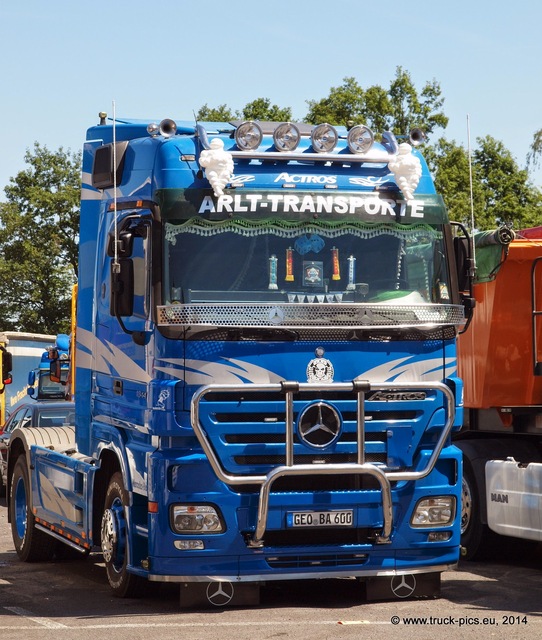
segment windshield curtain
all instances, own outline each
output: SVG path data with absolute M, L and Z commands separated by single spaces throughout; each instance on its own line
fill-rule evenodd
M 164 304 L 204 302 L 275 302 L 279 296 L 285 302 L 342 302 L 350 299 L 359 302 L 435 303 L 450 302 L 447 268 L 441 225 L 385 223 L 375 224 L 359 221 L 327 221 L 319 220 L 289 222 L 279 219 L 253 221 L 241 218 L 213 222 L 200 218 L 165 223 Z

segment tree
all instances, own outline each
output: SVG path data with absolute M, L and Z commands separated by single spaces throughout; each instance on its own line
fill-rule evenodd
M 397 135 L 405 135 L 415 127 L 423 129 L 428 136 L 438 127 L 445 129 L 448 123 L 448 119 L 441 110 L 444 102 L 439 85 L 435 80 L 426 83 L 418 95 L 409 73 L 398 66 L 396 76 L 389 89 L 390 102 L 392 107 L 389 125 L 392 131 Z
M 466 149 L 452 141 L 441 138 L 432 146 L 427 145 L 424 149 L 424 155 L 433 174 L 437 192 L 442 196 L 447 207 L 450 219 L 461 223 L 470 229 L 471 225 L 471 209 L 469 163 L 468 153 Z M 484 204 L 479 182 L 473 180 L 473 192 L 474 212 L 479 211 Z
M 235 115 L 227 105 L 223 104 L 213 108 L 209 107 L 205 103 L 198 111 L 196 114 L 196 121 L 215 122 L 227 122 L 236 119 Z
M 272 105 L 270 100 L 266 98 L 258 98 L 249 103 L 240 111 L 234 111 L 225 104 L 212 108 L 205 104 L 197 111 L 196 118 L 199 121 L 216 122 L 229 122 L 240 119 L 249 120 L 275 121 L 282 122 L 290 121 L 292 117 L 291 108 L 282 108 L 277 105 Z
M 286 122 L 292 120 L 292 113 L 290 108 L 281 108 L 276 105 L 271 105 L 270 99 L 264 98 L 257 98 L 257 99 L 247 104 L 242 111 L 242 118 L 246 120 L 256 120 L 280 122 Z
M 531 144 L 530 149 L 527 156 L 527 166 L 532 165 L 536 167 L 539 164 L 540 158 L 542 155 L 542 128 L 533 134 L 533 141 Z
M 25 158 L 28 168 L 18 173 L 4 190 L 8 201 L 0 204 L 0 277 L 2 284 L 0 292 L 0 326 L 5 330 L 27 331 L 52 334 L 69 331 L 71 289 L 77 275 L 80 178 L 81 155 L 61 149 L 53 153 L 36 142 L 33 151 L 27 151 Z
M 504 146 L 502 142 L 496 140 L 490 136 L 477 139 L 478 147 L 474 152 L 474 161 L 484 194 L 484 210 L 479 219 L 480 228 L 490 228 L 495 225 L 510 223 L 516 230 L 539 223 L 542 204 L 542 195 L 529 181 L 528 171 L 519 168 L 511 153 Z
M 472 155 L 472 182 L 474 221 L 475 228 L 481 230 L 491 229 L 503 224 L 511 224 L 516 230 L 537 224 L 540 219 L 542 204 L 542 193 L 529 182 L 528 172 L 519 168 L 511 154 L 502 143 L 489 136 L 477 139 L 477 146 Z M 471 227 L 471 215 L 469 161 L 467 150 L 441 138 L 434 147 L 427 147 L 424 152 L 430 166 L 435 175 L 435 185 L 437 190 L 443 197 L 448 209 L 450 218 Z
M 444 102 L 439 85 L 435 80 L 426 83 L 419 94 L 416 89 L 408 72 L 399 67 L 388 91 L 377 85 L 365 89 L 352 77 L 344 78 L 343 83 L 340 87 L 332 87 L 328 96 L 318 101 L 308 101 L 309 110 L 306 118 L 307 122 L 318 124 L 324 122 L 331 124 L 347 126 L 351 124 L 364 123 L 378 133 L 389 129 L 397 135 L 406 135 L 415 127 L 422 128 L 426 134 L 431 134 L 437 127 L 446 128 L 448 119 L 441 110 Z
M 346 126 L 350 123 L 361 123 L 366 121 L 365 102 L 365 91 L 353 77 L 344 77 L 342 86 L 336 87 L 332 87 L 328 96 L 318 101 L 307 101 L 309 108 L 306 118 L 306 121 L 312 124 L 317 124 L 326 123 L 334 125 L 341 125 Z

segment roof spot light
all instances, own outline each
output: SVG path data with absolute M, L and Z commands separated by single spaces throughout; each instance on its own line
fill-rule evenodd
M 335 147 L 338 140 L 338 134 L 335 128 L 326 123 L 316 126 L 311 133 L 311 140 L 313 149 L 319 153 L 330 153 Z
M 373 144 L 374 140 L 373 132 L 366 125 L 356 125 L 350 129 L 347 136 L 347 140 L 349 148 L 352 153 L 359 154 L 367 152 Z
M 255 150 L 261 143 L 263 136 L 262 130 L 258 124 L 252 121 L 246 121 L 237 127 L 235 131 L 235 140 L 238 148 L 244 151 L 247 150 Z
M 273 134 L 274 145 L 277 150 L 283 152 L 287 152 L 295 150 L 299 144 L 301 135 L 299 130 L 293 123 L 283 123 L 276 128 Z

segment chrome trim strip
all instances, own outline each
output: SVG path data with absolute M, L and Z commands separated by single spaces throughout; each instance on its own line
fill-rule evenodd
M 447 571 L 457 569 L 457 563 L 402 570 L 379 570 L 375 569 L 361 570 L 355 570 L 297 573 L 275 573 L 256 575 L 230 575 L 218 576 L 214 575 L 202 576 L 179 576 L 175 575 L 165 576 L 152 574 L 148 576 L 149 581 L 160 582 L 212 582 L 229 581 L 233 583 L 244 583 L 278 581 L 309 579 L 352 577 L 391 577 L 401 575 L 421 574 Z
M 360 164 L 364 163 L 381 164 L 386 164 L 396 159 L 396 154 L 392 154 L 385 151 L 374 149 L 365 154 L 339 153 L 326 153 L 295 151 L 289 152 L 280 152 L 273 149 L 264 151 L 258 150 L 244 151 L 232 149 L 227 150 L 233 158 L 241 160 L 270 160 L 278 162 L 299 161 L 324 162 L 351 164 Z
M 194 303 L 157 306 L 157 325 L 162 326 L 201 326 L 234 327 L 311 329 L 323 327 L 341 329 L 361 328 L 370 330 L 385 327 L 389 328 L 461 326 L 465 321 L 463 305 L 437 304 L 400 305 L 360 303 L 269 303 L 201 302 Z

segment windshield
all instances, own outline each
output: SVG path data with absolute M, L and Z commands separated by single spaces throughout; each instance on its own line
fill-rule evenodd
M 254 221 L 238 218 L 213 223 L 198 217 L 187 220 L 167 222 L 165 228 L 165 257 L 164 304 L 186 304 L 204 302 L 333 302 L 390 302 L 397 304 L 451 303 L 441 225 L 388 223 L 374 224 L 361 221 L 330 221 L 318 220 L 287 222 L 278 218 Z
M 38 397 L 44 399 L 62 399 L 66 394 L 66 386 L 59 382 L 53 382 L 50 377 L 49 373 L 40 372 L 38 387 Z M 67 377 L 67 370 L 65 373 Z
M 37 424 L 31 426 L 46 427 L 58 427 L 70 425 L 74 425 L 75 413 L 73 406 L 67 405 L 66 408 L 54 408 L 42 409 L 39 411 Z

